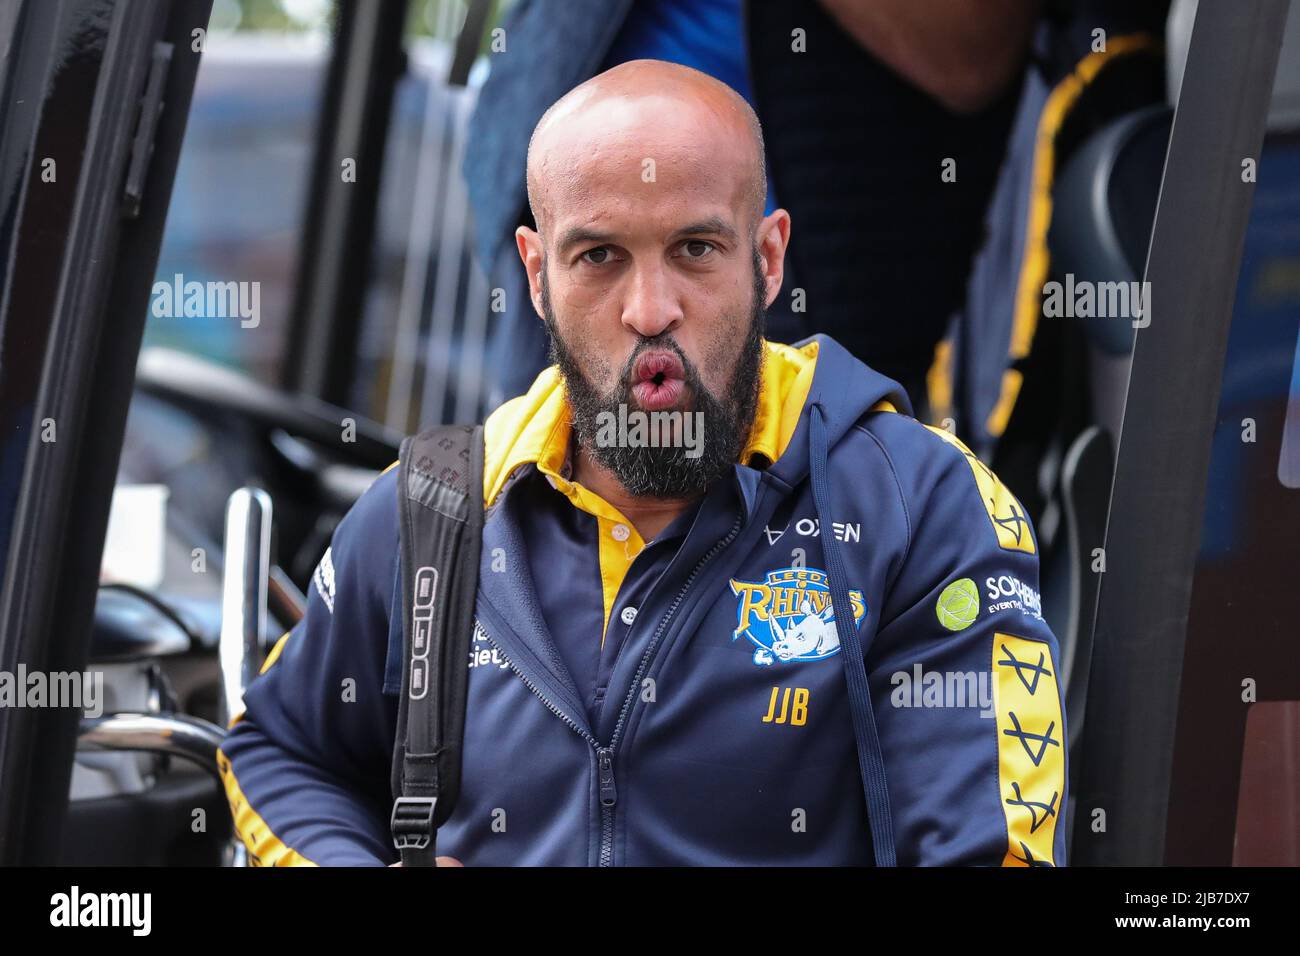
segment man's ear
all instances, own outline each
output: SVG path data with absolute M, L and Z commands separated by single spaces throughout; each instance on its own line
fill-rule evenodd
M 783 209 L 777 209 L 763 219 L 758 226 L 756 237 L 758 251 L 761 261 L 761 269 L 765 279 L 766 293 L 765 305 L 770 306 L 780 292 L 784 276 L 784 259 L 790 236 L 791 222 L 789 214 Z
M 541 238 L 538 232 L 525 226 L 519 226 L 515 233 L 517 248 L 528 278 L 530 298 L 538 318 L 544 318 L 544 312 L 542 307 L 541 288 L 542 271 L 544 258 Z

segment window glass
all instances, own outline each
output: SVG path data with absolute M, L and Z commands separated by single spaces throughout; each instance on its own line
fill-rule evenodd
M 287 347 L 286 335 L 309 176 L 314 129 L 329 48 L 329 4 L 309 0 L 217 0 L 206 39 L 163 239 L 144 343 L 186 351 L 247 373 L 268 385 L 278 385 Z
M 454 45 L 464 21 L 465 4 L 456 0 L 424 0 L 413 4 L 407 31 L 408 70 L 397 87 L 384 163 L 371 274 L 361 332 L 358 358 L 349 406 L 404 433 L 437 422 L 474 420 L 483 414 L 483 362 L 489 319 L 489 288 L 473 254 L 473 224 L 461 171 L 469 118 L 488 65 L 482 55 L 470 75 L 468 88 L 450 86 L 447 81 Z M 491 12 L 479 54 L 490 39 L 490 29 L 512 4 L 499 1 Z
M 288 346 L 286 338 L 321 90 L 330 52 L 331 3 L 324 0 L 216 0 L 207 30 L 149 306 L 143 349 L 174 349 L 227 367 L 277 387 Z M 138 389 L 131 402 L 100 579 L 143 587 L 185 612 L 201 634 L 213 639 L 220 622 L 221 543 L 226 499 L 232 490 L 271 471 L 247 435 L 206 408 L 186 406 Z

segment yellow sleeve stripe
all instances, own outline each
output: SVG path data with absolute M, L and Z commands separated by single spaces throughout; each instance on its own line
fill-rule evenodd
M 1155 40 L 1145 33 L 1109 37 L 1104 51 L 1090 52 L 1052 89 L 1042 110 L 1036 132 L 1031 172 L 1029 209 L 1025 229 L 1022 260 L 1014 302 L 1008 360 L 1014 362 L 1029 354 L 1040 316 L 1042 291 L 1049 275 L 1049 255 L 1047 239 L 1052 217 L 1052 192 L 1056 162 L 1056 136 L 1081 95 L 1103 69 L 1120 57 L 1151 50 L 1156 47 Z M 985 423 L 991 435 L 999 438 L 1004 431 L 1019 392 L 1019 383 L 1004 379 L 1000 399 Z
M 318 865 L 283 843 L 253 808 L 244 795 L 234 774 L 229 760 L 219 748 L 217 756 L 218 768 L 222 777 L 237 834 L 248 850 L 250 866 L 314 866 Z
M 1052 212 L 1052 189 L 1055 160 L 1056 137 L 1069 113 L 1082 93 L 1104 67 L 1119 57 L 1152 49 L 1155 43 L 1147 34 L 1133 34 L 1108 38 L 1105 51 L 1090 52 L 1051 91 L 1042 111 L 1036 134 L 1031 183 L 1031 201 L 1024 245 L 1025 252 L 1016 297 L 1010 353 L 1012 360 L 1027 356 L 1036 329 L 1042 291 L 1048 272 L 1047 238 Z
M 929 405 L 930 419 L 935 422 L 941 422 L 952 415 L 954 384 L 954 365 L 955 355 L 951 338 L 946 338 L 936 343 L 932 364 L 926 375 L 926 389 Z
M 279 658 L 290 635 L 291 631 L 286 631 L 278 640 L 259 669 L 259 676 L 267 671 Z
M 965 458 L 974 478 L 983 503 L 1001 549 L 1036 554 L 1036 548 L 1026 515 L 1019 502 L 1001 482 L 993 472 L 958 439 L 945 429 L 927 425 L 928 429 L 961 452 Z
M 1023 383 L 1023 374 L 1017 369 L 1009 368 L 1004 371 L 999 397 L 986 419 L 985 427 L 990 435 L 1001 437 L 1005 431 Z
M 278 640 L 259 669 L 259 676 L 267 671 L 278 659 L 291 632 L 287 630 Z M 233 729 L 243 718 L 246 711 L 242 708 L 229 719 L 227 730 Z
M 993 640 L 992 663 L 994 702 L 997 721 L 1000 796 L 1007 824 L 1008 846 L 1002 866 L 1055 865 L 1054 845 L 1057 823 L 1064 811 L 1062 804 L 1065 784 L 1065 737 L 1055 665 L 1047 643 L 996 633 Z

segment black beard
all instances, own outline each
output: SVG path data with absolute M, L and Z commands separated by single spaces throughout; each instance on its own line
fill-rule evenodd
M 565 381 L 566 395 L 573 417 L 573 433 L 581 449 L 615 476 L 630 496 L 657 499 L 680 499 L 698 496 L 735 464 L 750 433 L 757 405 L 762 364 L 765 315 L 765 284 L 760 260 L 755 249 L 752 318 L 732 376 L 720 399 L 706 389 L 697 370 L 670 335 L 642 337 L 629 357 L 611 394 L 602 395 L 593 387 L 556 327 L 543 264 L 541 290 L 542 306 L 549 335 L 551 361 L 558 366 Z M 679 410 L 686 414 L 697 414 L 702 442 L 697 457 L 688 457 L 691 450 L 682 441 L 659 447 L 596 441 L 606 415 L 617 420 L 620 405 L 630 411 L 641 411 L 632 396 L 630 381 L 633 364 L 648 349 L 671 349 L 682 363 L 684 378 L 693 399 L 692 408 Z

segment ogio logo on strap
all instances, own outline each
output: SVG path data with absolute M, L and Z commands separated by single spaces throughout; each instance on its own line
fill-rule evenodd
M 414 595 L 412 609 L 412 654 L 409 693 L 410 699 L 422 699 L 428 691 L 428 658 L 437 593 L 438 571 L 432 566 L 423 566 L 416 571 L 413 591 Z

